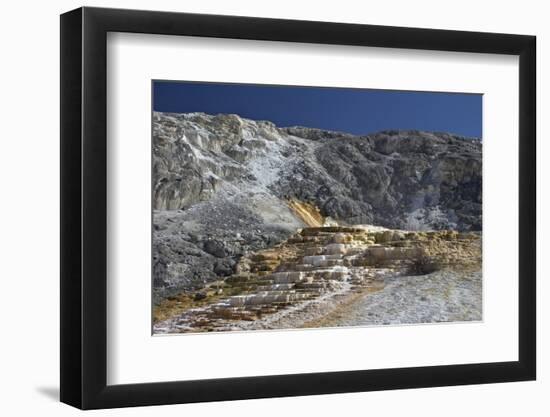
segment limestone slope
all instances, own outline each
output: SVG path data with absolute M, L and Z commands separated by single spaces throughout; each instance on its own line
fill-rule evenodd
M 153 113 L 153 201 L 154 215 L 153 254 L 154 288 L 157 301 L 183 289 L 200 288 L 206 283 L 234 274 L 240 258 L 249 252 L 269 248 L 286 239 L 302 227 L 320 225 L 320 221 L 344 225 L 374 224 L 395 229 L 481 231 L 481 141 L 448 134 L 412 131 L 390 131 L 364 136 L 299 127 L 279 128 L 270 122 L 246 120 L 235 115 L 222 115 Z
M 481 254 L 481 241 L 478 232 L 460 233 L 453 231 L 425 232 L 410 232 L 386 230 L 375 231 L 367 227 L 306 227 L 284 242 L 270 249 L 247 254 L 240 260 L 236 273 L 222 281 L 215 282 L 202 290 L 200 298 L 184 294 L 162 303 L 167 319 L 157 321 L 154 333 L 169 333 L 356 325 L 431 322 L 481 319 L 481 281 L 470 279 L 480 270 Z

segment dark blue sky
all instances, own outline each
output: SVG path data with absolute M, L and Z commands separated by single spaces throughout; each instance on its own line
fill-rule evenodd
M 153 81 L 153 107 L 155 111 L 172 112 L 202 112 L 210 114 L 233 113 L 249 119 L 271 121 L 278 126 L 292 126 L 296 125 L 347 132 L 355 134 L 366 134 L 388 129 L 412 129 L 445 132 L 468 136 L 481 137 L 482 131 L 482 94 L 437 93 L 358 89 L 279 86 L 188 82 Z

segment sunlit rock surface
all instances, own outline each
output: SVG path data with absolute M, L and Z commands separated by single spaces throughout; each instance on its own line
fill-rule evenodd
M 239 273 L 239 260 L 249 253 L 272 247 L 294 235 L 299 228 L 328 225 L 374 224 L 392 229 L 481 231 L 481 141 L 447 134 L 412 131 L 390 131 L 364 136 L 357 136 L 302 127 L 278 128 L 270 122 L 245 120 L 235 115 L 175 114 L 154 112 L 153 117 L 153 281 L 155 305 L 184 291 L 199 291 L 206 285 Z M 346 241 L 336 241 L 324 250 L 326 256 L 347 256 Z M 374 250 L 370 257 L 394 256 Z M 318 265 L 330 263 L 331 259 L 317 259 Z

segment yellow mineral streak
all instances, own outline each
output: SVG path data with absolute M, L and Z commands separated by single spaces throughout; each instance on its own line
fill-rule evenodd
M 325 218 L 321 214 L 317 207 L 309 203 L 304 202 L 297 200 L 289 200 L 288 205 L 292 212 L 309 227 L 322 227 L 325 222 Z

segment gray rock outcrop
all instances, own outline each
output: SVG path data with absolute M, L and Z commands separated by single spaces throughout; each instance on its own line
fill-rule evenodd
M 387 131 L 365 136 L 300 127 L 278 128 L 271 122 L 246 120 L 236 115 L 177 114 L 154 112 L 153 117 L 153 200 L 154 215 L 153 254 L 154 292 L 156 301 L 180 290 L 199 288 L 206 283 L 234 273 L 239 258 L 249 251 L 270 247 L 286 239 L 305 224 L 289 205 L 289 201 L 303 202 L 318 208 L 322 216 L 329 217 L 342 225 L 373 224 L 394 229 L 481 231 L 482 161 L 482 144 L 480 140 L 441 133 L 410 131 Z

